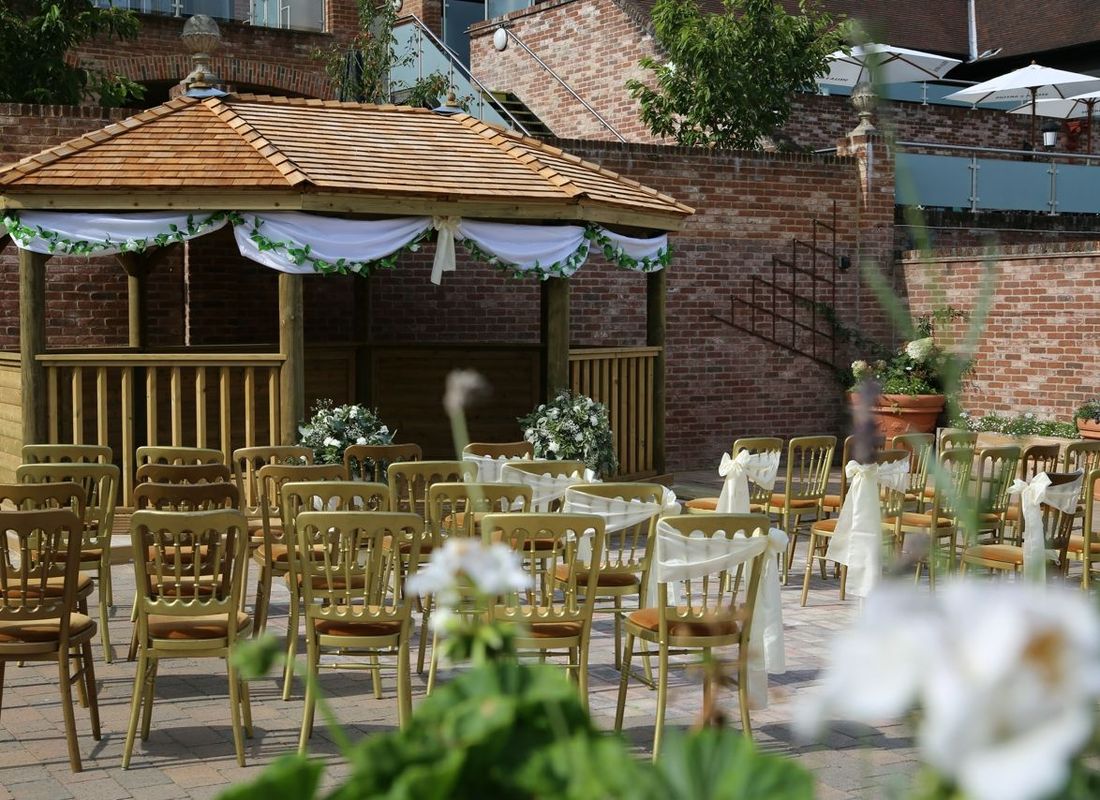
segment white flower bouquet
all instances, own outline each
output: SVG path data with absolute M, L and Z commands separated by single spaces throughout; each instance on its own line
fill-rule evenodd
M 393 442 L 393 433 L 381 421 L 376 411 L 359 405 L 348 405 L 334 406 L 331 400 L 323 399 L 318 401 L 308 424 L 299 427 L 300 444 L 313 449 L 316 464 L 343 463 L 344 450 L 350 445 L 389 444 Z
M 558 460 L 580 460 L 602 477 L 612 476 L 618 468 L 607 408 L 589 397 L 573 394 L 567 390 L 561 390 L 551 403 L 542 404 L 530 414 L 517 420 L 524 428 L 524 439 L 531 443 L 536 457 Z

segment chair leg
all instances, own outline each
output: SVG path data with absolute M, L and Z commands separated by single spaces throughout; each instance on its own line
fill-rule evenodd
M 589 639 L 587 635 L 582 640 L 580 647 L 577 650 L 577 679 L 578 687 L 585 710 L 589 711 L 589 693 L 588 672 L 589 650 Z
M 421 600 L 422 616 L 420 634 L 418 646 L 417 669 L 418 674 L 423 675 L 424 671 L 425 657 L 429 626 L 429 621 L 433 599 L 429 596 Z
M 140 648 L 131 701 L 130 717 L 125 742 L 122 763 L 123 770 L 129 768 L 132 752 L 142 708 L 142 703 L 145 692 L 146 678 L 145 674 L 149 667 L 149 661 L 145 649 Z
M 381 674 L 379 666 L 379 661 L 377 653 L 370 653 L 371 671 L 371 680 L 374 698 L 380 700 L 382 697 L 382 691 Z
M 101 740 L 101 731 L 98 704 L 97 689 L 94 670 L 91 643 L 89 639 L 81 647 L 82 666 L 81 673 L 82 683 L 87 700 L 93 739 L 97 741 Z M 2 662 L 0 662 L 0 669 L 2 669 Z
M 76 677 L 77 701 L 81 708 L 87 708 L 88 704 L 87 693 L 87 687 L 84 678 L 82 654 L 80 645 L 69 649 L 69 658 L 71 662 L 75 662 L 76 672 Z
M 668 668 L 669 655 L 667 642 L 661 642 L 659 646 L 658 681 L 658 689 L 657 706 L 653 747 L 653 760 L 655 761 L 659 758 L 667 700 Z
M 306 683 L 305 701 L 303 707 L 303 717 L 299 740 L 299 753 L 306 754 L 308 747 L 308 741 L 312 734 L 316 700 L 316 685 L 318 674 L 318 663 L 319 655 L 317 645 L 311 631 L 307 630 L 307 665 L 308 675 Z
M 61 702 L 71 769 L 74 773 L 83 771 L 76 735 L 74 710 L 73 705 L 70 659 L 70 654 L 67 648 L 58 654 L 58 666 L 60 685 Z
M 251 739 L 254 734 L 251 709 L 250 690 L 248 681 L 243 679 L 238 680 L 240 688 L 239 693 L 241 710 L 245 736 Z
M 411 719 L 412 714 L 411 691 L 410 650 L 408 632 L 404 632 L 398 649 L 397 674 L 398 713 L 399 727 L 403 729 L 407 727 Z
M 3 695 L 6 661 L 0 660 L 0 713 L 2 713 L 3 703 Z
M 622 654 L 622 667 L 620 670 L 620 681 L 615 720 L 615 731 L 621 731 L 622 727 L 627 689 L 634 642 L 634 636 L 627 632 L 626 639 L 625 648 Z
M 113 663 L 113 653 L 110 641 L 109 623 L 109 609 L 112 603 L 111 596 L 112 591 L 111 582 L 111 572 L 109 563 L 105 565 L 101 563 L 99 569 L 100 632 L 100 637 L 104 655 L 104 659 L 107 664 Z
M 260 575 L 257 583 L 256 596 L 254 637 L 258 637 L 266 630 L 272 578 L 270 569 L 266 564 L 260 567 Z
M 426 686 L 426 696 L 430 696 L 434 688 L 438 667 L 438 654 L 439 650 L 438 631 L 432 631 L 432 646 L 429 661 L 428 674 Z
M 809 547 L 806 566 L 804 573 L 804 578 L 800 605 L 805 608 L 807 602 L 811 576 L 817 543 L 817 537 L 811 528 L 809 543 Z M 824 559 L 821 559 L 822 568 L 824 571 Z
M 840 578 L 840 600 L 842 601 L 846 600 L 846 583 L 848 571 L 847 565 L 841 565 Z
M 232 665 L 231 660 L 227 657 L 226 661 L 229 690 L 231 725 L 233 738 L 237 761 L 239 767 L 245 767 L 245 759 L 243 735 L 241 721 L 240 684 L 236 669 Z
M 614 607 L 613 611 L 614 619 L 614 638 L 615 636 L 613 659 L 614 657 L 614 667 L 621 670 L 622 666 L 621 654 L 622 652 L 622 599 L 620 595 L 614 596 Z
M 152 708 L 155 692 L 155 683 L 157 674 L 159 667 L 159 661 L 153 658 L 146 672 L 146 681 L 141 733 L 142 742 L 147 741 L 150 732 Z
M 747 656 L 739 646 L 739 660 L 738 699 L 743 733 L 745 737 L 751 740 L 752 736 L 749 702 L 749 681 Z
M 286 658 L 284 668 L 282 698 L 285 702 L 291 699 L 293 688 L 293 669 L 296 656 L 299 625 L 299 600 L 295 587 L 290 586 L 290 600 L 286 636 Z

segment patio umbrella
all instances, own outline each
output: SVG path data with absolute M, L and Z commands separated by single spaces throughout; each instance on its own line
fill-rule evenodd
M 829 73 L 817 79 L 818 83 L 853 87 L 861 83 L 877 83 L 882 84 L 915 82 L 940 79 L 961 61 L 931 53 L 872 43 L 854 47 L 849 55 L 840 50 L 831 55 Z
M 976 105 L 985 102 L 1025 102 L 1031 105 L 1031 133 L 1032 147 L 1036 147 L 1036 118 L 1035 101 L 1042 99 L 1061 99 L 1086 92 L 1100 91 L 1100 77 L 1045 67 L 1034 63 L 1028 66 L 950 94 L 945 99 L 969 102 Z
M 1087 141 L 1087 152 L 1092 153 L 1092 118 L 1096 111 L 1097 102 L 1100 101 L 1100 91 L 1096 91 L 1061 99 L 1042 99 L 1027 103 L 1012 109 L 1008 113 L 1018 114 L 1033 113 L 1040 116 L 1065 120 L 1083 118 L 1085 119 Z

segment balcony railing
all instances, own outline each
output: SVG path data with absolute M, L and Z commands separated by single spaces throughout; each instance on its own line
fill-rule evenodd
M 896 156 L 895 200 L 898 205 L 962 209 L 1059 213 L 1100 213 L 1100 155 L 975 147 L 899 141 Z
M 325 0 L 95 0 L 96 6 L 125 8 L 139 13 L 183 18 L 199 14 L 204 14 L 219 20 L 237 21 L 261 27 L 291 29 L 307 31 L 323 31 L 325 26 Z

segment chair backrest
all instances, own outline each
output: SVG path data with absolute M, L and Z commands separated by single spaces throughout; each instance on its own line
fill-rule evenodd
M 136 462 L 139 466 L 145 464 L 189 465 L 209 464 L 224 464 L 224 455 L 221 450 L 208 448 L 177 446 L 141 446 L 136 449 Z
M 561 484 L 573 483 L 565 480 L 577 475 L 583 476 L 587 468 L 585 462 L 573 460 L 554 460 L 536 461 L 518 460 L 509 463 L 501 470 L 501 481 L 514 483 L 521 482 L 533 488 L 532 511 L 546 513 L 559 511 L 564 501 L 564 488 Z M 559 481 L 548 486 L 547 482 L 555 479 Z
M 118 467 L 112 464 L 92 463 L 64 463 L 23 464 L 16 469 L 16 481 L 23 483 L 47 483 L 70 482 L 80 485 L 85 492 L 86 500 L 85 509 L 84 546 L 88 548 L 109 547 L 120 475 Z
M 391 506 L 388 486 L 380 483 L 342 480 L 315 480 L 282 483 L 279 505 L 282 523 L 282 536 L 288 545 L 296 541 L 295 529 L 299 515 L 311 511 L 354 512 L 388 512 Z M 294 548 L 292 546 L 288 560 L 293 573 L 295 565 Z M 265 538 L 265 547 L 269 548 L 275 535 Z
M 825 495 L 836 444 L 836 436 L 818 436 L 796 437 L 789 440 L 786 473 L 785 494 L 788 500 L 820 500 Z
M 232 475 L 228 466 L 215 462 L 196 464 L 178 464 L 151 462 L 140 465 L 136 472 L 137 484 L 148 482 L 166 484 L 226 483 L 232 481 Z
M 251 517 L 261 516 L 259 470 L 265 466 L 275 464 L 311 464 L 315 461 L 312 448 L 301 446 L 258 446 L 235 449 L 233 453 L 232 469 L 242 500 L 242 510 Z
M 941 451 L 933 471 L 933 484 L 934 488 L 932 508 L 933 517 L 951 517 L 963 510 L 963 504 L 969 502 L 969 490 L 974 461 L 974 451 L 965 447 L 954 447 Z
M 1076 512 L 1064 512 L 1054 506 L 1043 503 L 1042 507 L 1044 536 L 1047 550 L 1052 550 L 1056 553 L 1059 564 L 1065 564 L 1069 542 L 1076 517 Z M 1089 477 L 1078 470 L 1073 472 L 1047 472 L 1052 486 L 1066 485 L 1082 478 L 1082 487 L 1091 487 L 1090 481 L 1084 478 Z
M 136 593 L 135 604 L 137 608 L 139 629 L 145 627 L 147 614 L 196 617 L 228 614 L 232 621 L 239 608 L 247 562 L 248 535 L 246 517 L 237 509 L 181 512 L 143 510 L 135 511 L 131 519 L 131 537 L 137 587 L 145 587 Z M 236 636 L 237 625 L 229 624 L 228 637 L 231 642 Z M 199 551 L 204 554 L 202 558 L 193 557 Z
M 601 558 L 594 562 L 602 573 L 630 574 L 640 578 L 644 589 L 652 554 L 652 542 L 657 519 L 665 512 L 664 503 L 667 489 L 658 483 L 616 483 L 589 484 L 568 488 L 565 506 L 572 513 L 600 513 L 599 508 L 611 508 L 623 500 L 628 511 L 635 511 L 631 506 L 647 504 L 626 520 L 615 521 L 613 516 L 601 514 L 605 521 L 605 544 Z
M 492 458 L 533 458 L 533 445 L 526 441 L 517 441 L 504 443 L 486 443 L 476 442 L 467 444 L 463 449 L 463 454 L 473 455 Z
M 468 537 L 476 534 L 481 516 L 487 513 L 511 511 L 526 512 L 531 510 L 532 487 L 520 484 L 462 482 L 436 482 L 428 489 L 427 510 L 427 522 L 434 542 L 438 545 L 451 536 Z
M 958 429 L 945 429 L 940 433 L 939 446 L 940 451 L 956 448 L 962 448 L 975 449 L 978 442 L 978 432 Z
M 403 444 L 371 445 L 352 445 L 346 448 L 344 454 L 344 465 L 349 479 L 366 481 L 385 482 L 388 466 L 393 463 L 422 460 L 422 451 L 419 445 L 410 443 Z
M 69 508 L 0 511 L 0 622 L 24 622 L 42 619 L 59 618 L 62 642 L 68 639 L 69 612 L 74 608 L 82 537 L 83 520 Z M 62 578 L 62 590 L 50 585 L 50 578 Z M 4 653 L 5 645 L 0 639 L 0 653 Z
M 731 455 L 735 456 L 742 450 L 746 450 L 751 454 L 770 452 L 777 452 L 782 455 L 784 444 L 783 439 L 778 437 L 744 437 L 736 440 L 733 445 Z M 750 480 L 750 503 L 764 507 L 770 500 L 773 489 L 760 486 Z
M 348 511 L 307 511 L 300 514 L 297 521 L 298 551 L 312 553 L 312 558 L 298 561 L 303 578 L 301 582 L 307 616 L 346 623 L 397 622 L 407 625 L 410 619 L 412 603 L 404 594 L 404 581 L 392 580 L 389 544 L 396 541 L 408 541 L 410 549 L 406 577 L 415 574 L 418 564 L 422 520 L 418 515 L 407 513 Z
M 7 503 L 16 510 L 71 509 L 83 521 L 86 512 L 87 492 L 79 483 L 62 481 L 49 483 L 24 483 L 0 484 L 0 509 Z
M 29 444 L 22 447 L 21 456 L 22 462 L 27 464 L 46 463 L 111 463 L 113 456 L 112 450 L 109 446 L 101 445 L 53 444 Z
M 1007 510 L 1011 500 L 1009 490 L 1017 474 L 1021 453 L 1020 448 L 1016 446 L 1007 446 L 992 448 L 984 448 L 978 451 L 976 458 L 978 469 L 978 491 L 979 511 L 983 513 L 1003 515 Z
M 906 490 L 898 490 L 886 483 L 880 481 L 880 502 L 883 518 L 894 518 L 897 523 L 895 527 L 900 529 L 901 515 L 904 509 Z M 877 451 L 873 454 L 875 462 L 881 465 L 901 461 L 908 461 L 911 470 L 913 452 L 903 447 L 895 447 L 891 449 Z M 906 481 L 907 489 L 910 482 Z M 891 441 L 896 441 L 898 437 Z
M 475 463 L 461 461 L 422 461 L 393 463 L 387 471 L 387 481 L 390 489 L 392 510 L 419 514 L 427 522 L 427 501 L 429 488 L 436 482 L 471 482 L 476 480 L 478 469 Z
M 1043 472 L 1052 472 L 1058 470 L 1058 463 L 1061 457 L 1061 447 L 1057 444 L 1042 445 L 1038 444 L 1033 444 L 1024 449 L 1020 461 L 1019 478 L 1026 481 Z
M 907 433 L 893 437 L 889 443 L 890 449 L 903 449 L 909 452 L 910 456 L 909 481 L 908 493 L 920 496 L 927 485 L 928 475 L 935 448 L 935 435 L 931 433 Z
M 198 483 L 159 483 L 149 482 L 139 484 L 134 488 L 133 499 L 135 509 L 149 509 L 167 511 L 199 511 L 219 509 L 239 509 L 239 495 L 236 485 L 228 482 Z
M 1072 442 L 1066 446 L 1064 456 L 1063 469 L 1066 473 L 1081 470 L 1087 477 L 1095 470 L 1100 469 L 1100 440 Z M 1086 499 L 1086 487 L 1083 485 L 1089 482 L 1084 480 L 1082 488 L 1080 503 L 1084 503 Z
M 672 582 L 659 580 L 656 602 L 659 612 L 661 641 L 667 641 L 670 629 L 674 634 L 678 625 L 693 623 L 706 625 L 710 635 L 736 635 L 743 648 L 748 647 L 766 550 L 758 549 L 756 554 L 738 558 L 736 552 L 755 537 L 767 537 L 771 518 L 762 514 L 709 514 L 664 517 L 661 521 L 662 536 L 681 537 L 688 550 L 697 550 L 701 559 L 684 565 L 695 576 Z M 729 551 L 701 545 L 700 539 L 712 540 L 718 538 L 726 539 L 729 544 Z M 751 566 L 748 580 L 741 580 L 746 563 Z M 747 650 L 742 649 L 740 660 L 747 663 Z M 746 590 L 739 600 L 738 593 L 742 585 Z M 669 603 L 670 593 L 676 599 Z
M 270 541 L 272 533 L 272 522 L 281 521 L 281 510 L 282 486 L 288 483 L 332 481 L 346 481 L 346 475 L 342 464 L 270 464 L 259 468 L 257 479 L 260 495 L 259 508 L 266 539 Z M 292 534 L 291 530 L 280 535 Z
M 545 513 L 486 514 L 482 521 L 482 529 L 521 555 L 524 570 L 532 582 L 528 591 L 509 594 L 493 608 L 493 616 L 497 619 L 527 623 L 534 621 L 556 623 L 579 622 L 590 623 L 598 586 L 599 569 L 589 569 L 583 574 L 587 565 L 578 558 L 578 543 L 582 537 L 587 537 L 594 562 L 599 563 L 604 544 L 604 520 L 596 515 Z

